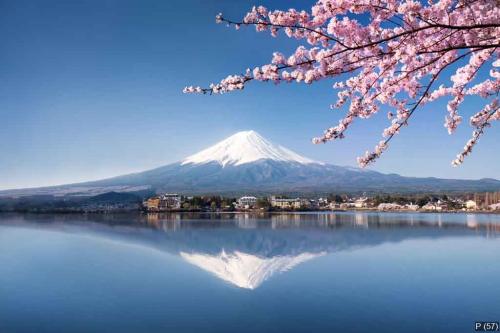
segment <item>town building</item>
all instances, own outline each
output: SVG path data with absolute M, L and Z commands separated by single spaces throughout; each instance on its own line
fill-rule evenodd
M 171 194 L 167 193 L 162 195 L 150 198 L 144 201 L 143 204 L 144 208 L 151 212 L 156 212 L 180 209 L 182 201 L 181 196 L 177 194 Z
M 378 210 L 384 211 L 395 210 L 400 210 L 404 207 L 396 203 L 380 203 L 377 207 Z
M 292 199 L 277 198 L 274 196 L 272 196 L 270 202 L 272 207 L 283 209 L 299 209 L 305 207 L 307 207 L 311 204 L 306 200 L 298 198 Z
M 355 208 L 355 206 L 354 202 L 347 202 L 343 203 L 340 203 L 339 208 L 343 210 L 353 208 Z
M 364 208 L 368 207 L 368 198 L 366 197 L 362 197 L 364 198 L 357 198 L 359 199 L 355 200 L 354 205 L 355 208 Z
M 403 207 L 407 210 L 413 211 L 417 211 L 420 207 L 418 205 L 411 203 L 409 204 L 407 204 Z
M 442 209 L 442 208 L 439 203 L 434 203 L 430 202 L 426 204 L 420 208 L 425 211 L 441 211 Z
M 160 210 L 165 210 L 180 209 L 181 207 L 182 200 L 180 195 L 171 193 L 167 193 L 160 196 Z
M 329 207 L 329 203 L 327 198 L 319 198 L 318 201 L 318 207 L 321 209 L 327 209 Z
M 329 203 L 328 207 L 332 210 L 336 210 L 341 209 L 341 203 L 340 203 L 333 201 Z
M 159 211 L 160 203 L 160 198 L 158 197 L 148 198 L 145 202 L 143 202 L 144 207 L 149 211 Z
M 257 203 L 257 198 L 253 196 L 243 196 L 237 200 L 237 208 L 242 209 L 248 209 L 255 208 L 255 207 Z

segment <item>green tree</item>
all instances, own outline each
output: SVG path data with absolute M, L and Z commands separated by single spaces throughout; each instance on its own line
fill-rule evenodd
M 271 205 L 267 198 L 258 198 L 257 202 L 256 204 L 257 208 L 262 209 L 269 209 Z

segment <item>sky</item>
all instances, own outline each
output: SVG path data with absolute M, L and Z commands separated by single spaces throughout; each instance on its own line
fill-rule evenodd
M 330 80 L 312 85 L 292 84 L 250 83 L 244 91 L 218 96 L 188 95 L 181 93 L 185 85 L 207 85 L 231 74 L 270 62 L 273 50 L 288 54 L 300 44 L 283 36 L 275 39 L 266 33 L 256 33 L 253 28 L 234 29 L 215 24 L 215 15 L 221 11 L 228 18 L 240 19 L 256 3 L 275 9 L 309 9 L 314 1 L 231 1 L 187 0 L 151 1 L 108 0 L 52 1 L 0 0 L 0 123 L 0 189 L 19 188 L 52 185 L 99 179 L 149 169 L 180 160 L 241 130 L 255 130 L 268 139 L 308 157 L 337 165 L 356 166 L 356 158 L 375 146 L 388 122 L 384 111 L 372 119 L 356 121 L 343 140 L 315 146 L 310 140 L 338 122 L 346 110 L 331 111 L 328 107 L 337 97 Z M 416 112 L 408 127 L 392 140 L 390 148 L 370 169 L 409 176 L 426 176 L 474 179 L 488 177 L 500 179 L 499 124 L 489 127 L 472 154 L 458 169 L 449 164 L 472 134 L 466 119 L 483 107 L 482 101 L 477 98 L 466 101 L 460 109 L 465 121 L 451 137 L 443 126 L 447 100 L 428 105 Z

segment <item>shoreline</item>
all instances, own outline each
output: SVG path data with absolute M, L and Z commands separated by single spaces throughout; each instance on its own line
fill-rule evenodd
M 449 210 L 441 211 L 397 210 L 360 209 L 348 209 L 342 210 L 339 209 L 335 210 L 250 210 L 225 211 L 193 210 L 175 210 L 155 211 L 133 210 L 91 210 L 87 211 L 79 210 L 52 210 L 30 211 L 0 211 L 0 214 L 37 214 L 41 215 L 48 214 L 67 215 L 76 214 L 85 215 L 89 214 L 106 215 L 118 214 L 131 215 L 143 215 L 156 214 L 160 215 L 173 214 L 234 214 L 271 215 L 316 214 L 339 213 L 384 213 L 395 214 L 399 213 L 428 214 L 473 214 L 500 215 L 500 211 L 472 210 Z

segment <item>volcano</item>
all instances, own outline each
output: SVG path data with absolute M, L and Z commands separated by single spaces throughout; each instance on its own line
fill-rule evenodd
M 210 147 L 186 158 L 181 161 L 147 171 L 97 181 L 40 188 L 9 190 L 0 192 L 0 196 L 24 196 L 28 195 L 83 196 L 96 195 L 112 191 L 117 192 L 134 192 L 144 190 L 160 192 L 176 192 L 184 194 L 230 194 L 235 195 L 247 193 L 260 194 L 285 193 L 295 194 L 304 193 L 400 193 L 472 191 L 500 191 L 500 181 L 492 179 L 468 180 L 406 177 L 395 174 L 386 174 L 374 171 L 350 167 L 337 166 L 308 158 L 280 145 L 271 142 L 254 131 L 241 131 Z

